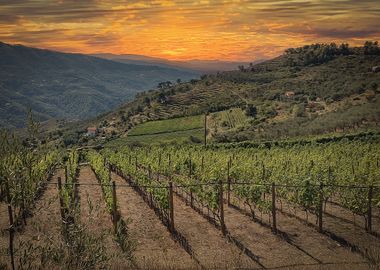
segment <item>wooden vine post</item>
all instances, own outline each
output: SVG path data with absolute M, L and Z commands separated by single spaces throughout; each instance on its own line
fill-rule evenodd
M 117 211 L 117 203 L 116 190 L 116 186 L 115 181 L 112 181 L 112 195 L 113 199 L 112 210 L 112 218 L 114 229 L 114 233 L 116 236 L 117 232 L 118 214 Z
M 319 199 L 318 210 L 318 230 L 321 234 L 323 231 L 323 183 L 320 183 Z
M 169 228 L 172 233 L 174 232 L 174 208 L 173 191 L 173 184 L 171 180 L 169 182 L 169 211 L 170 219 Z
M 11 262 L 12 270 L 16 269 L 15 268 L 14 255 L 14 249 L 13 245 L 14 237 L 14 224 L 13 217 L 12 208 L 10 204 L 8 204 L 9 223 L 10 227 L 9 228 L 9 251 Z
M 221 228 L 223 236 L 227 235 L 226 234 L 226 230 L 224 216 L 224 210 L 223 193 L 223 183 L 220 179 L 219 184 L 219 204 L 220 218 Z
M 276 188 L 275 183 L 272 183 L 272 227 L 273 233 L 277 234 L 277 230 L 276 217 Z
M 63 225 L 63 233 L 66 240 L 67 238 L 67 226 L 65 210 L 64 205 L 62 194 L 62 184 L 61 177 L 58 177 L 58 190 L 59 194 L 60 212 Z
M 372 232 L 372 206 L 373 190 L 373 186 L 370 186 L 368 192 L 368 202 L 367 219 L 367 224 L 366 228 L 367 232 Z
M 149 163 L 148 168 L 148 175 L 149 183 L 153 182 L 152 181 L 152 173 L 151 166 Z M 153 196 L 152 191 L 149 191 L 149 201 L 152 206 L 153 203 Z
M 231 205 L 230 200 L 231 184 L 230 173 L 231 161 L 231 157 L 229 161 L 228 160 L 227 169 L 227 203 L 229 207 Z

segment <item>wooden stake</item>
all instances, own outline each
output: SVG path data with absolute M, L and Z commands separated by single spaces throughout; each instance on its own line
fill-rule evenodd
M 231 186 L 230 171 L 230 160 L 227 165 L 227 181 L 228 185 L 227 190 L 227 201 L 229 207 L 230 205 L 230 198 Z
M 272 229 L 275 234 L 277 234 L 276 216 L 276 190 L 275 183 L 272 183 L 272 224 Z
M 221 181 L 219 181 L 219 204 L 220 218 L 221 228 L 223 236 L 227 235 L 226 234 L 226 229 L 224 219 L 224 210 L 223 193 L 223 182 Z
M 5 182 L 6 186 L 5 189 L 6 187 L 6 195 L 7 203 L 9 204 L 11 203 L 10 192 L 9 183 L 7 178 L 7 181 Z
M 65 209 L 63 200 L 62 195 L 62 186 L 61 177 L 58 177 L 58 190 L 59 194 L 60 212 L 63 225 L 64 232 L 63 233 L 66 240 L 67 236 L 67 224 L 66 220 Z
M 321 234 L 323 231 L 323 183 L 320 183 L 319 199 L 318 212 L 318 230 Z
M 10 204 L 8 204 L 9 223 L 10 227 L 9 228 L 9 250 L 11 261 L 12 270 L 14 270 L 15 269 L 14 254 L 13 242 L 14 238 L 14 223 L 13 219 L 12 208 Z
M 170 179 L 169 186 L 169 204 L 170 218 L 170 222 L 169 227 L 170 225 L 170 230 L 173 234 L 174 230 L 174 208 L 173 191 L 173 185 L 171 180 Z
M 118 215 L 117 213 L 117 203 L 116 190 L 116 186 L 115 181 L 112 181 L 112 194 L 113 198 L 112 211 L 113 218 L 112 218 L 114 229 L 114 233 L 116 236 L 117 232 Z
M 372 232 L 372 204 L 373 190 L 373 186 L 370 186 L 368 192 L 368 205 L 367 220 L 367 224 L 366 228 L 367 232 Z

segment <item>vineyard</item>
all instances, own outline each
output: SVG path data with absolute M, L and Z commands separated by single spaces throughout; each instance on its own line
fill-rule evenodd
M 17 138 L 4 133 L 1 141 L 0 194 L 0 269 L 68 268 L 73 269 L 106 268 L 154 268 L 158 269 L 239 268 L 261 269 L 272 268 L 321 269 L 365 269 L 378 267 L 380 262 L 380 144 L 377 139 L 364 141 L 356 140 L 282 146 L 266 145 L 248 148 L 227 148 L 222 145 L 205 147 L 185 145 L 177 146 L 127 147 L 108 148 L 98 151 L 90 149 L 52 150 L 39 145 L 24 145 Z

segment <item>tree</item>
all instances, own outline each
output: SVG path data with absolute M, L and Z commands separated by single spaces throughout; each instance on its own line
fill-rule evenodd
M 144 100 L 144 102 L 149 108 L 150 104 L 151 101 L 149 97 L 145 97 Z
M 248 104 L 245 111 L 246 115 L 250 117 L 254 117 L 254 119 L 257 115 L 257 110 L 256 106 L 255 106 L 252 104 Z
M 380 49 L 377 41 L 374 42 L 370 41 L 366 41 L 364 45 L 364 54 L 367 55 L 376 55 L 380 54 Z
M 342 43 L 339 48 L 341 54 L 344 55 L 349 55 L 350 53 L 349 44 L 345 43 Z

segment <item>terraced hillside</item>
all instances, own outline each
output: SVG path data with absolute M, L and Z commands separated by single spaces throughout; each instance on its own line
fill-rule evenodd
M 209 126 L 210 139 L 222 142 L 253 140 L 279 139 L 302 136 L 378 129 L 380 118 L 379 108 L 380 74 L 375 67 L 380 66 L 380 48 L 370 52 L 364 47 L 349 48 L 347 52 L 335 45 L 323 45 L 319 44 L 288 50 L 280 57 L 234 71 L 202 76 L 200 80 L 194 80 L 169 86 L 164 84 L 158 89 L 139 93 L 134 100 L 113 111 L 83 125 L 95 125 L 101 128 L 107 127 L 112 121 L 114 134 L 121 137 L 132 128 L 148 121 L 182 117 L 231 110 L 236 111 L 240 110 L 245 112 L 248 108 L 252 108 L 250 117 L 237 126 L 226 123 L 217 125 L 217 132 L 213 126 Z

